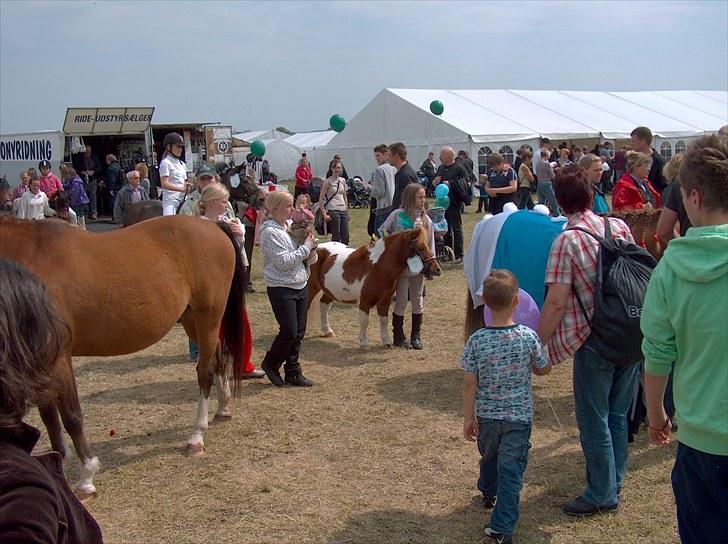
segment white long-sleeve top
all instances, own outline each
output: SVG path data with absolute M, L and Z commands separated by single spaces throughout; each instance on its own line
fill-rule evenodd
M 27 190 L 20 198 L 17 211 L 17 217 L 21 219 L 29 219 L 36 220 L 43 219 L 47 216 L 52 216 L 56 215 L 55 211 L 50 208 L 47 196 L 42 190 L 35 194 Z
M 268 219 L 262 225 L 260 235 L 260 245 L 263 255 L 263 274 L 267 287 L 285 287 L 293 289 L 301 289 L 306 286 L 309 274 L 304 261 L 308 260 L 311 250 L 305 245 L 297 246 L 286 229 L 274 220 Z

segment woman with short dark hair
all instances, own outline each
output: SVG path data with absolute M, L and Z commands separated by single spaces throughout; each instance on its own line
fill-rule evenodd
M 30 454 L 41 432 L 22 421 L 31 405 L 51 394 L 52 380 L 52 367 L 60 353 L 70 341 L 70 331 L 63 321 L 45 288 L 35 276 L 17 264 L 0 258 L 0 378 L 0 542 L 87 543 L 102 543 L 101 529 L 66 484 L 61 455 L 54 452 L 35 457 Z
M 599 237 L 605 236 L 605 222 L 609 221 L 612 237 L 634 242 L 630 229 L 622 220 L 598 216 L 592 210 L 593 190 L 585 169 L 572 165 L 562 169 L 554 180 L 553 186 L 557 202 L 567 219 L 566 229 L 554 240 L 550 250 L 545 279 L 548 289 L 539 324 L 539 336 L 548 347 L 550 363 L 557 364 L 573 357 L 573 383 L 576 416 L 580 440 L 586 463 L 587 485 L 581 494 L 561 508 L 568 515 L 584 517 L 617 508 L 627 466 L 628 452 L 627 415 L 639 370 L 639 364 L 619 367 L 604 359 L 593 346 L 591 338 L 591 322 L 594 312 L 597 283 L 599 243 L 589 232 Z

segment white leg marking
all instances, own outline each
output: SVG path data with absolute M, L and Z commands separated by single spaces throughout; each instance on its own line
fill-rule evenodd
M 195 424 L 195 429 L 188 441 L 188 448 L 197 451 L 204 451 L 204 443 L 203 436 L 208 427 L 208 410 L 209 400 L 201 390 L 198 403 L 198 407 Z
M 369 319 L 369 314 L 360 309 L 359 312 L 360 336 L 359 334 L 360 342 L 360 346 L 363 348 L 368 348 L 368 343 L 367 330 Z
M 100 467 L 100 463 L 97 457 L 91 457 L 93 458 L 87 459 L 85 463 L 81 463 L 79 472 L 80 476 L 76 491 L 83 496 L 89 496 L 96 493 L 96 489 L 93 483 L 93 477 Z
M 230 416 L 228 408 L 228 404 L 231 397 L 231 393 L 228 374 L 226 372 L 224 378 L 217 374 L 215 376 L 215 382 L 218 400 L 218 408 L 215 416 L 217 416 L 225 418 Z
M 389 322 L 388 320 L 388 316 L 379 316 L 380 331 L 381 341 L 384 346 L 391 346 L 392 342 L 390 339 L 388 326 Z
M 320 311 L 320 315 L 321 331 L 324 336 L 333 336 L 334 333 L 330 326 L 328 316 L 329 309 L 330 305 L 320 301 L 319 303 Z

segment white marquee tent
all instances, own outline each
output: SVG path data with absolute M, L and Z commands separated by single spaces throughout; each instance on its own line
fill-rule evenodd
M 279 131 L 275 129 L 271 129 L 267 130 L 246 131 L 234 134 L 233 137 L 249 144 L 256 140 L 269 140 L 273 139 L 282 140 L 288 137 L 288 134 Z
M 716 131 L 728 122 L 728 91 L 650 91 L 628 92 L 568 91 L 384 89 L 351 120 L 344 131 L 334 136 L 313 158 L 314 172 L 324 171 L 334 153 L 340 154 L 350 175 L 368 176 L 374 167 L 373 147 L 381 143 L 403 142 L 408 148 L 410 163 L 417 169 L 429 151 L 438 152 L 439 146 L 448 145 L 468 151 L 476 164 L 484 165 L 487 154 L 500 152 L 510 158 L 517 148 L 525 144 L 536 150 L 541 136 L 557 141 L 611 141 L 627 139 L 634 128 L 641 125 L 650 127 L 654 135 L 653 146 L 666 156 L 684 150 L 689 141 L 703 134 Z M 430 113 L 429 106 L 432 100 L 441 100 L 445 112 L 439 117 Z
M 328 152 L 326 146 L 329 142 L 337 133 L 332 130 L 324 130 L 322 131 L 302 132 L 289 136 L 285 141 L 298 147 L 307 153 L 310 164 L 313 165 L 317 163 L 317 158 L 321 167 L 313 170 L 314 175 L 320 177 L 324 176 L 328 167 L 328 164 L 332 157 Z

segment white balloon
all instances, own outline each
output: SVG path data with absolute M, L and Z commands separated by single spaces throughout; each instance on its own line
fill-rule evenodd
M 550 211 L 548 207 L 546 205 L 542 204 L 536 204 L 533 209 L 533 211 L 542 215 L 550 215 Z
M 509 202 L 505 204 L 503 208 L 503 212 L 508 213 L 512 213 L 518 210 L 518 208 L 516 204 L 512 202 Z

